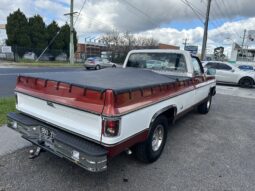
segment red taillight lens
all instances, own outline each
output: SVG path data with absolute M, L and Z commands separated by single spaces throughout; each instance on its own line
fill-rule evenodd
M 104 120 L 103 118 L 102 125 L 102 134 L 107 137 L 114 137 L 119 135 L 119 131 L 120 121 L 119 119 L 109 119 L 105 118 Z
M 93 60 L 92 60 L 87 61 L 91 64 L 95 64 L 96 62 Z

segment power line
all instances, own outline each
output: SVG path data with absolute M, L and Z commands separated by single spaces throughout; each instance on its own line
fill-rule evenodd
M 195 4 L 191 4 L 193 3 L 188 1 L 189 0 L 184 0 L 191 5 L 192 6 L 194 6 L 193 7 L 202 18 L 203 18 L 207 15 L 204 13 L 202 13 L 204 12 L 195 6 L 194 5 Z M 209 24 L 213 25 L 216 29 L 217 28 L 220 26 L 216 21 L 214 18 L 213 20 L 211 20 Z M 204 3 L 203 0 L 202 3 Z
M 81 8 L 78 13 L 78 14 L 74 23 L 74 27 L 75 25 L 78 20 L 82 10 L 83 9 L 86 2 L 86 0 L 84 0 Z
M 187 0 L 184 0 L 191 5 L 197 12 L 202 18 L 204 18 L 206 14 L 207 13 L 203 12 L 203 10 L 202 10 L 197 7 L 191 2 Z
M 189 7 L 192 11 L 197 17 L 201 22 L 203 25 L 204 23 L 203 18 L 201 18 L 201 16 L 194 8 L 187 0 L 181 0 L 182 3 Z
M 124 1 L 120 1 L 125 3 L 134 9 L 147 18 L 148 21 L 152 24 L 158 26 L 159 25 L 157 21 L 156 23 L 148 14 L 137 7 L 126 0 L 122 0 Z
M 215 3 L 218 9 L 219 13 L 221 13 L 222 16 L 226 18 L 230 18 L 227 14 L 227 13 L 223 11 L 218 3 L 218 2 L 219 1 L 215 0 Z M 235 29 L 234 31 L 233 29 L 234 34 L 237 38 L 238 40 L 240 37 L 240 36 Z M 223 7 L 225 4 L 226 3 L 223 3 Z M 224 8 L 227 9 L 227 7 Z

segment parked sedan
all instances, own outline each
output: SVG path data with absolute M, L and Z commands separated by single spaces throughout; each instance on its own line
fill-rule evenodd
M 110 60 L 99 58 L 101 57 L 91 57 L 89 58 L 85 61 L 84 65 L 86 69 L 90 69 L 92 68 L 96 70 L 98 70 L 102 68 L 111 67 L 116 67 L 116 64 L 109 61 Z
M 208 62 L 204 62 L 203 65 L 206 68 L 204 69 L 212 68 L 216 70 L 216 75 L 215 73 L 216 80 L 218 83 L 235 84 L 239 85 L 242 87 L 253 87 L 251 86 L 255 85 L 255 72 L 253 71 L 244 71 L 233 65 L 225 62 L 214 61 L 210 61 Z

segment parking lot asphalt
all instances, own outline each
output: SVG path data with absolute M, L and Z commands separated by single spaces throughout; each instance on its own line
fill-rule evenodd
M 71 71 L 84 70 L 81 68 L 0 68 L 0 97 L 13 96 L 13 94 L 16 82 L 16 78 L 19 74 L 26 73 L 48 72 L 58 72 Z
M 106 172 L 93 174 L 88 172 L 64 159 L 59 158 L 47 152 L 41 153 L 40 157 L 33 160 L 28 160 L 28 152 L 29 148 L 21 149 L 14 153 L 0 157 L 0 190 L 91 190 L 181 190 L 192 190 L 196 191 L 201 190 L 225 190 L 229 191 L 240 190 L 255 190 L 255 124 L 255 99 L 237 97 L 217 94 L 213 99 L 211 111 L 206 115 L 201 115 L 194 111 L 183 117 L 174 125 L 170 127 L 168 134 L 168 139 L 163 153 L 159 160 L 152 164 L 144 164 L 139 162 L 131 155 L 122 154 L 109 162 L 108 170 Z

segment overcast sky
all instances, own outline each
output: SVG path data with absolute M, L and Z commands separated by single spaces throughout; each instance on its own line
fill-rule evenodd
M 78 32 L 79 41 L 84 43 L 84 38 L 90 36 L 96 36 L 102 33 L 115 29 L 121 32 L 129 31 L 137 35 L 143 35 L 155 38 L 160 42 L 181 46 L 186 37 L 188 44 L 201 46 L 203 31 L 203 24 L 205 16 L 206 6 L 207 0 L 86 0 L 80 15 L 76 22 L 75 27 Z M 233 41 L 241 43 L 244 29 L 251 30 L 255 30 L 255 21 L 254 0 L 212 0 L 209 29 L 208 44 L 209 51 L 218 46 L 222 45 L 229 49 L 230 45 Z M 0 23 L 6 23 L 6 17 L 12 12 L 19 8 L 28 16 L 39 14 L 43 17 L 47 24 L 54 20 L 62 24 L 68 21 L 68 17 L 63 14 L 69 12 L 70 0 L 1 0 L 0 13 Z M 83 4 L 84 0 L 74 0 L 74 10 L 79 12 Z M 188 1 L 196 12 L 195 14 L 190 7 L 184 3 Z M 248 45 L 253 46 L 253 43 L 247 41 Z

